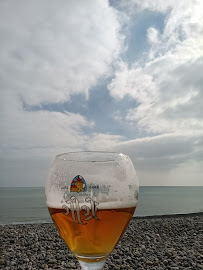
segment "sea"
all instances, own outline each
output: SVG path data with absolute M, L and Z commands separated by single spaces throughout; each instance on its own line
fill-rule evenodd
M 146 186 L 148 187 L 140 187 L 138 203 L 134 216 L 139 217 L 181 214 L 183 214 L 203 212 L 203 187 L 153 187 Z M 15 224 L 51 223 L 51 221 L 46 204 L 45 191 L 43 187 L 37 188 L 20 187 L 16 188 L 0 188 L 0 225 Z

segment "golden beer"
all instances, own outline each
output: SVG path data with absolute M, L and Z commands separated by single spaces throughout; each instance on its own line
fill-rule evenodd
M 49 211 L 58 231 L 70 249 L 79 259 L 84 261 L 88 261 L 88 258 L 94 257 L 98 261 L 100 257 L 103 261 L 112 251 L 126 229 L 132 217 L 136 207 L 125 208 L 115 209 L 97 209 L 97 219 L 93 218 L 89 220 L 83 224 L 77 224 L 72 218 L 71 214 L 66 215 L 65 209 L 50 208 L 49 206 Z M 84 220 L 86 211 L 80 211 L 80 219 Z M 90 214 L 91 217 L 91 211 Z

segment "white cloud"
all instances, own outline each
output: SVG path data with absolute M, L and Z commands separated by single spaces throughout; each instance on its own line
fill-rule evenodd
M 152 43 L 157 43 L 159 42 L 158 38 L 159 39 L 158 35 L 159 35 L 158 31 L 154 27 L 150 27 L 149 29 L 148 27 L 147 34 L 148 40 Z
M 89 137 L 87 145 L 88 150 L 93 151 L 100 151 L 98 150 L 105 151 L 111 151 L 111 149 L 121 142 L 121 141 L 125 139 L 122 136 L 118 135 L 107 134 L 99 133 L 94 133 Z
M 175 185 L 179 184 L 192 185 L 203 185 L 201 178 L 202 172 L 203 149 L 202 145 L 203 127 L 202 113 L 203 101 L 203 79 L 202 75 L 203 65 L 203 36 L 202 5 L 202 1 L 143 1 L 133 0 L 131 1 L 122 1 L 122 7 L 128 7 L 129 16 L 136 16 L 136 12 L 141 12 L 145 9 L 162 13 L 166 15 L 164 28 L 162 33 L 158 32 L 153 26 L 149 27 L 146 33 L 149 45 L 149 50 L 144 53 L 146 57 L 136 62 L 129 67 L 127 63 L 121 62 L 116 71 L 114 77 L 108 86 L 110 93 L 115 99 L 121 100 L 127 96 L 133 98 L 137 103 L 137 107 L 129 109 L 124 118 L 132 127 L 134 125 L 148 134 L 161 135 L 128 141 L 117 144 L 114 148 L 117 151 L 121 151 L 130 155 L 134 162 L 141 179 L 141 184 L 161 184 Z M 115 114 L 119 115 L 118 110 Z
M 202 131 L 203 126 L 203 122 L 200 117 L 201 113 L 201 106 L 203 105 L 202 86 L 202 76 L 201 71 L 203 67 L 203 62 L 201 58 L 195 61 L 188 61 L 184 64 L 180 65 L 174 61 L 175 56 L 168 57 L 164 57 L 150 63 L 143 68 L 137 68 L 129 70 L 125 67 L 116 73 L 116 76 L 109 86 L 109 90 L 113 96 L 120 99 L 127 95 L 128 95 L 135 99 L 139 105 L 134 109 L 130 109 L 126 117 L 126 121 L 137 121 L 139 126 L 145 130 L 156 133 L 159 132 L 175 132 L 178 130 L 185 132 L 197 131 L 198 132 Z M 170 70 L 172 65 L 174 69 Z
M 146 8 L 154 11 L 165 12 L 170 7 L 165 23 L 163 34 L 158 33 L 156 29 L 150 27 L 147 32 L 149 41 L 151 47 L 148 53 L 148 58 L 146 62 L 136 63 L 129 68 L 127 63 L 121 63 L 119 68 L 116 72 L 114 78 L 108 87 L 112 96 L 118 99 L 122 99 L 127 95 L 135 99 L 139 105 L 135 108 L 129 110 L 126 116 L 127 122 L 136 121 L 139 127 L 149 132 L 158 133 L 182 131 L 184 133 L 198 132 L 201 133 L 203 129 L 203 120 L 199 117 L 203 100 L 202 90 L 203 80 L 202 74 L 203 64 L 203 21 L 200 19 L 201 1 L 196 1 L 187 5 L 184 1 L 175 2 L 170 0 L 168 5 L 160 1 L 131 1 L 131 4 L 138 6 L 142 9 Z M 186 113 L 187 109 L 190 113 Z
M 50 156 L 54 149 L 63 149 L 69 151 L 72 149 L 81 149 L 84 145 L 85 140 L 86 142 L 86 137 L 82 130 L 83 127 L 92 127 L 93 123 L 89 122 L 81 115 L 68 112 L 62 113 L 58 112 L 40 111 L 26 111 L 20 110 L 12 110 L 5 116 L 4 120 L 1 124 L 1 130 L 3 131 L 1 141 L 1 146 L 2 156 L 6 157 L 10 156 L 11 157 L 18 156 L 18 158 L 27 157 L 32 158 L 32 157 Z
M 108 1 L 74 1 L 60 1 L 60 5 L 57 1 L 33 1 L 29 2 L 22 0 L 15 2 L 9 0 L 0 2 L 0 32 L 1 44 L 0 59 L 2 68 L 0 74 L 2 81 L 1 89 L 5 91 L 14 91 L 21 97 L 24 102 L 30 105 L 38 105 L 41 103 L 54 103 L 67 101 L 72 94 L 82 93 L 88 95 L 89 89 L 96 84 L 99 78 L 107 75 L 110 71 L 112 62 L 117 58 L 122 46 L 122 37 L 119 33 L 120 28 L 117 18 L 117 14 L 115 10 L 108 6 Z
M 90 122 L 81 115 L 65 112 L 66 113 L 43 111 L 27 111 L 23 105 L 29 106 L 53 103 L 62 103 L 70 99 L 71 95 L 81 93 L 87 96 L 91 87 L 97 83 L 99 79 L 108 75 L 111 71 L 112 62 L 116 60 L 122 47 L 123 39 L 120 33 L 120 26 L 118 20 L 118 12 L 108 5 L 108 1 L 76 1 L 63 1 L 59 3 L 55 1 L 30 1 L 20 0 L 17 4 L 9 0 L 0 4 L 0 31 L 1 47 L 0 56 L 1 68 L 0 72 L 1 84 L 1 101 L 0 111 L 2 116 L 1 127 L 3 131 L 0 142 L 2 147 L 1 152 L 3 156 L 9 149 L 15 152 L 22 150 L 20 155 L 27 155 L 34 152 L 39 153 L 40 147 L 49 148 L 82 149 L 86 136 L 82 131 L 83 127 L 90 127 L 94 124 Z

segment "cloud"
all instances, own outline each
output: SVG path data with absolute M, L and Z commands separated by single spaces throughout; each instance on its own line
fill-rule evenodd
M 163 59 L 152 63 L 142 70 L 133 70 L 127 80 L 131 81 L 126 83 L 133 85 L 132 89 L 127 88 L 131 96 L 134 96 L 139 103 L 137 108 L 129 110 L 125 118 L 129 121 L 138 121 L 138 125 L 142 128 L 154 133 L 165 132 L 175 132 L 180 130 L 184 133 L 197 132 L 201 132 L 203 127 L 203 123 L 200 117 L 201 111 L 201 106 L 203 105 L 202 86 L 202 81 L 201 70 L 203 66 L 202 58 L 200 58 L 193 62 L 188 62 L 183 65 L 179 65 L 170 71 L 164 68 L 164 64 L 172 65 L 174 64 L 173 59 Z M 157 64 L 159 72 L 156 70 Z M 161 70 L 161 65 L 163 69 Z
M 123 38 L 120 34 L 120 26 L 117 19 L 117 12 L 112 8 L 108 6 L 108 1 L 88 1 L 84 3 L 83 1 L 61 1 L 60 5 L 55 1 L 33 1 L 29 2 L 21 0 L 17 3 L 10 1 L 0 3 L 1 16 L 0 14 L 0 30 L 1 46 L 0 59 L 2 68 L 0 74 L 2 83 L 1 90 L 15 92 L 27 105 L 38 105 L 44 103 L 53 103 L 64 102 L 68 100 L 72 94 L 82 93 L 87 95 L 91 87 L 95 85 L 102 76 L 107 76 L 111 71 L 111 64 L 117 58 L 122 47 Z
M 92 133 L 90 137 L 87 144 L 88 150 L 93 151 L 99 151 L 97 150 L 106 151 L 112 151 L 113 148 L 118 144 L 125 139 L 125 138 L 119 135 L 108 134 L 98 133 Z
M 117 110 L 114 114 L 119 115 L 119 119 L 127 122 L 136 129 L 143 131 L 148 137 L 122 142 L 116 145 L 113 149 L 129 154 L 133 160 L 142 180 L 142 184 L 148 184 L 156 182 L 156 184 L 197 184 L 202 185 L 201 175 L 203 172 L 201 168 L 203 157 L 202 139 L 203 131 L 202 111 L 203 103 L 203 79 L 202 75 L 203 65 L 203 52 L 202 48 L 203 40 L 203 22 L 201 18 L 202 5 L 201 1 L 180 1 L 167 1 L 167 3 L 162 1 L 143 1 L 121 1 L 122 8 L 126 8 L 129 15 L 136 18 L 136 14 L 140 14 L 146 9 L 152 12 L 159 12 L 165 14 L 165 23 L 162 33 L 152 25 L 146 32 L 146 38 L 149 45 L 139 60 L 130 65 L 126 62 L 120 61 L 114 77 L 108 86 L 110 94 L 116 99 L 120 101 L 126 97 L 130 97 L 136 101 L 137 106 L 129 109 L 125 115 Z M 189 176 L 193 178 L 191 182 Z
M 142 9 L 149 9 L 164 12 L 170 7 L 165 23 L 165 27 L 162 34 L 152 27 L 148 29 L 147 34 L 150 47 L 148 51 L 148 58 L 129 67 L 127 63 L 121 62 L 115 74 L 115 76 L 108 86 L 110 93 L 114 98 L 121 99 L 126 96 L 130 96 L 138 102 L 138 106 L 134 109 L 130 109 L 126 115 L 125 119 L 130 122 L 136 122 L 140 128 L 148 132 L 156 133 L 172 132 L 181 131 L 185 133 L 197 132 L 202 133 L 203 127 L 203 122 L 200 117 L 201 107 L 203 104 L 202 88 L 203 82 L 202 72 L 203 66 L 203 53 L 202 49 L 203 37 L 203 23 L 200 19 L 200 15 L 201 1 L 196 1 L 195 3 L 188 6 L 182 0 L 178 5 L 173 1 L 169 1 L 170 5 L 167 4 L 163 6 L 160 1 L 156 1 L 156 5 L 149 1 L 131 1 L 131 4 L 138 6 Z
M 140 185 L 183 185 L 202 185 L 203 163 L 203 142 L 202 137 L 193 135 L 173 134 L 166 134 L 150 137 L 146 137 L 128 140 L 124 137 L 107 134 L 94 134 L 89 140 L 87 144 L 88 150 L 94 150 L 120 152 L 129 155 L 134 164 L 139 179 Z
M 88 121 L 81 115 L 68 112 L 62 113 L 58 112 L 40 111 L 35 111 L 11 110 L 6 116 L 1 124 L 1 129 L 3 132 L 1 142 L 1 151 L 3 156 L 6 157 L 10 156 L 19 158 L 26 157 L 32 158 L 35 157 L 41 157 L 45 156 L 49 157 L 51 153 L 57 149 L 63 149 L 69 151 L 72 149 L 80 149 L 83 147 L 86 140 L 86 136 L 82 130 L 84 127 L 92 129 L 93 123 Z
M 49 164 L 55 155 L 62 152 L 86 150 L 103 150 L 123 152 L 129 155 L 133 160 L 142 184 L 192 184 L 189 177 L 193 178 L 194 183 L 201 184 L 203 149 L 202 139 L 203 131 L 202 111 L 203 101 L 202 77 L 203 61 L 202 44 L 203 27 L 201 19 L 201 1 L 195 1 L 133 1 L 120 1 L 120 12 L 105 1 L 61 1 L 60 5 L 55 1 L 33 1 L 29 2 L 21 0 L 16 3 L 9 0 L 0 2 L 0 32 L 1 44 L 0 59 L 2 67 L 0 71 L 1 87 L 0 112 L 2 116 L 0 127 L 2 132 L 0 140 L 1 166 L 3 185 L 43 185 Z M 44 109 L 46 105 L 70 102 L 71 96 L 80 94 L 88 97 L 100 81 L 105 85 L 107 77 L 112 79 L 108 85 L 109 93 L 113 99 L 115 111 L 109 109 L 108 113 L 115 121 L 119 121 L 119 128 L 125 122 L 123 135 L 113 134 L 108 122 L 106 132 L 98 132 L 93 128 L 101 123 L 94 123 L 84 115 L 63 109 L 59 112 Z M 126 63 L 122 58 L 128 48 L 124 46 L 126 23 L 131 23 L 130 17 L 136 18 L 137 14 L 141 15 L 144 10 L 164 14 L 165 18 L 163 31 L 151 24 L 144 34 L 148 45 L 138 61 L 133 63 Z M 116 108 L 115 104 L 128 99 L 133 101 L 129 107 L 120 106 Z M 134 126 L 134 138 L 130 140 L 128 134 L 130 129 L 131 135 Z M 126 20 L 124 28 L 122 15 Z M 103 91 L 101 86 L 97 91 Z M 97 107 L 92 99 L 92 104 Z M 143 138 L 137 138 L 141 134 Z
M 152 27 L 151 27 L 149 28 L 148 28 L 147 32 L 147 36 L 148 40 L 152 43 L 157 43 L 159 42 L 158 38 L 159 39 L 158 35 L 159 35 L 158 31 L 156 31 L 158 30 Z
M 139 138 L 132 140 L 127 140 L 123 137 L 119 137 L 102 134 L 96 135 L 91 140 L 88 146 L 90 150 L 101 150 L 119 152 L 129 155 L 134 164 L 139 179 L 140 185 L 183 185 L 202 185 L 203 163 L 203 141 L 201 136 L 177 134 L 166 134 L 150 137 Z
M 120 25 L 118 21 L 118 11 L 109 6 L 107 1 L 76 1 L 61 1 L 60 5 L 54 1 L 33 1 L 29 2 L 21 0 L 17 3 L 10 1 L 0 3 L 0 34 L 1 44 L 0 59 L 2 67 L 0 71 L 1 89 L 0 111 L 2 116 L 1 127 L 3 131 L 0 143 L 2 147 L 0 152 L 4 155 L 9 149 L 15 152 L 19 151 L 20 155 L 27 155 L 31 148 L 33 154 L 39 147 L 50 149 L 63 147 L 68 150 L 82 148 L 87 137 L 81 129 L 85 128 L 91 128 L 93 123 L 81 115 L 68 112 L 52 112 L 40 109 L 43 104 L 58 103 L 63 103 L 70 100 L 71 95 L 82 94 L 88 96 L 90 89 L 103 77 L 109 76 L 112 70 L 112 64 L 118 57 L 123 45 L 123 38 L 120 32 Z M 38 110 L 34 110 L 32 106 L 37 106 Z
M 117 59 L 123 46 L 123 38 L 118 20 L 122 19 L 114 8 L 110 7 L 107 1 L 65 1 L 58 2 L 54 1 L 30 1 L 20 0 L 17 4 L 9 0 L 0 2 L 0 33 L 1 47 L 0 56 L 1 68 L 0 72 L 1 84 L 1 97 L 0 101 L 1 125 L 0 151 L 2 158 L 2 178 L 6 185 L 15 185 L 12 179 L 15 174 L 19 184 L 27 183 L 32 181 L 28 174 L 34 175 L 35 170 L 39 171 L 38 178 L 34 185 L 41 185 L 41 180 L 45 173 L 42 164 L 46 164 L 57 154 L 61 152 L 86 149 L 89 139 L 84 130 L 93 128 L 94 123 L 81 114 L 64 111 L 59 112 L 44 110 L 42 105 L 62 103 L 70 100 L 72 95 L 82 94 L 88 97 L 90 91 L 101 79 L 111 75 L 113 62 Z M 26 168 L 21 174 L 22 167 Z
M 126 138 L 117 135 L 105 134 L 93 134 L 87 146 L 89 150 L 102 150 L 120 152 L 124 153 L 129 155 L 140 171 L 146 170 L 149 171 L 153 170 L 154 171 L 170 171 L 187 162 L 197 162 L 203 160 L 203 141 L 201 137 L 192 135 L 187 135 L 171 133 L 150 137 L 144 137 L 131 140 L 126 140 Z
M 201 139 L 197 136 L 187 135 L 183 136 L 182 134 L 165 134 L 152 137 L 146 137 L 128 141 L 121 142 L 117 144 L 113 147 L 114 150 L 123 152 L 128 154 L 132 158 L 134 162 L 139 164 L 138 168 L 142 169 L 140 170 L 147 169 L 160 170 L 165 169 L 169 170 L 173 169 L 186 161 L 191 161 L 189 160 L 198 161 L 203 159 L 203 144 Z

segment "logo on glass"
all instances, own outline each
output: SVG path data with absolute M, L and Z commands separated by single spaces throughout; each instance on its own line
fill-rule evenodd
M 68 199 L 66 202 L 67 203 L 62 206 L 65 211 L 64 215 L 68 216 L 71 211 L 72 219 L 73 221 L 78 224 L 86 225 L 88 223 L 83 223 L 81 219 L 81 213 L 86 217 L 82 220 L 85 221 L 87 221 L 93 218 L 94 218 L 98 220 L 100 219 L 97 216 L 97 210 L 98 210 L 96 206 L 100 204 L 95 201 L 94 201 L 90 198 L 89 197 L 85 199 L 85 203 L 86 202 L 90 203 L 90 207 L 89 207 L 86 205 L 79 206 L 79 202 L 77 198 L 74 196 L 72 196 L 69 201 Z M 76 218 L 77 215 L 77 220 Z
M 81 175 L 77 175 L 77 177 L 76 175 L 72 181 L 70 188 L 70 192 L 83 192 L 87 191 L 87 187 L 86 183 L 84 179 Z
M 74 196 L 69 197 L 67 192 L 65 192 L 64 196 L 65 204 L 61 207 L 65 210 L 64 215 L 68 216 L 71 212 L 72 220 L 77 224 L 86 225 L 87 223 L 82 222 L 84 221 L 88 221 L 93 218 L 99 220 L 97 216 L 97 206 L 100 204 L 95 201 L 90 198 L 91 197 L 84 198 L 84 205 L 80 205 L 78 198 Z M 81 175 L 76 175 L 78 176 L 75 176 L 71 183 L 70 188 L 70 192 L 83 192 L 87 191 L 87 185 L 84 179 Z M 66 186 L 62 188 L 66 189 Z M 83 194 L 86 195 L 86 193 Z

